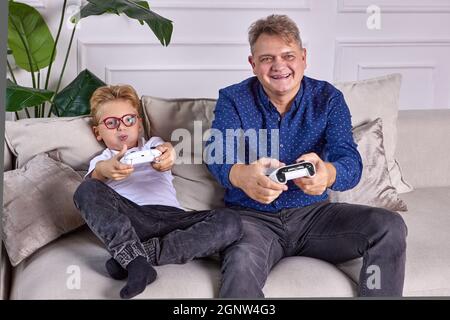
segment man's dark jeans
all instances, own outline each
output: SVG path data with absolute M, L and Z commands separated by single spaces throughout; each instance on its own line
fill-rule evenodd
M 343 203 L 332 203 L 324 201 L 303 208 L 285 209 L 277 213 L 267 213 L 240 207 L 231 208 L 240 213 L 244 232 L 242 239 L 225 250 L 222 266 L 222 282 L 219 297 L 236 298 L 248 298 L 263 297 L 263 289 L 267 276 L 274 265 L 284 257 L 293 256 L 305 256 L 320 259 L 337 264 L 363 256 L 363 264 L 360 274 L 358 292 L 359 296 L 401 296 L 403 290 L 407 228 L 402 218 L 398 213 L 379 208 Z
M 242 236 L 242 228 L 239 213 L 226 208 L 214 210 L 189 212 L 174 207 L 157 205 L 148 205 L 140 206 L 119 194 L 100 180 L 88 178 L 81 183 L 74 195 L 74 202 L 91 230 L 103 241 L 111 255 L 125 268 L 129 262 L 139 256 L 145 256 L 153 265 L 176 264 L 184 263 L 192 259 L 209 256 L 222 250 Z

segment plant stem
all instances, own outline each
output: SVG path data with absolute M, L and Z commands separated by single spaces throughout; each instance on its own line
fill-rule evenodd
M 65 58 L 63 66 L 58 82 L 55 92 L 54 97 L 57 95 L 65 70 L 67 64 L 68 56 L 69 58 L 70 51 L 72 44 L 74 36 L 76 30 L 77 24 L 75 24 L 73 28 L 73 29 L 69 43 Z
M 60 34 L 61 32 L 64 19 L 67 2 L 67 0 L 64 0 L 63 6 L 62 9 L 60 23 L 58 29 L 57 34 L 52 52 L 50 60 L 50 63 L 47 72 L 46 80 L 44 89 L 47 89 L 48 87 L 50 75 L 54 58 L 56 51 L 57 44 L 59 40 Z
M 49 116 L 50 118 L 51 114 L 53 108 L 53 104 L 51 104 L 50 107 L 49 111 L 47 115 L 48 118 Z
M 37 106 L 33 107 L 35 108 L 35 117 L 41 117 L 41 114 L 39 106 Z M 40 69 L 37 73 L 37 86 L 36 84 L 37 89 L 40 89 Z
M 12 77 L 14 83 L 17 84 L 16 78 L 15 77 L 11 66 L 8 60 L 7 59 L 7 64 L 9 71 L 9 72 Z
M 59 113 L 53 102 L 53 100 L 56 96 L 59 90 L 61 83 L 65 70 L 70 52 L 77 25 L 77 23 L 76 23 L 73 28 L 73 29 L 69 43 L 64 62 L 63 66 L 57 85 L 55 92 L 51 100 L 51 106 L 48 114 L 48 118 L 50 115 L 52 110 L 54 109 L 56 115 L 59 117 Z

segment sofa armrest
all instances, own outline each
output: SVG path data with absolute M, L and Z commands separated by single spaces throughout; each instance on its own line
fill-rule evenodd
M 396 158 L 399 162 L 404 178 L 416 188 L 429 187 L 437 187 L 450 186 L 450 109 L 437 109 L 435 110 L 400 110 L 398 120 L 398 139 L 396 151 Z
M 11 280 L 12 268 L 5 248 L 2 242 L 0 252 L 0 300 L 8 300 L 9 298 Z
M 14 157 L 6 142 L 6 138 L 4 141 L 4 148 L 3 152 L 4 156 L 4 171 L 12 170 L 14 167 L 13 161 L 14 163 Z

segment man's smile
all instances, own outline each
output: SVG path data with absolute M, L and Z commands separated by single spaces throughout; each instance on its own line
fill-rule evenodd
M 271 79 L 278 80 L 283 80 L 288 78 L 293 74 L 291 73 L 284 73 L 286 74 L 272 75 L 270 77 Z

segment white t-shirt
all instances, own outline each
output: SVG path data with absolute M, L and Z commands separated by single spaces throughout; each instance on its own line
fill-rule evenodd
M 134 165 L 134 172 L 128 177 L 122 180 L 116 181 L 109 178 L 105 183 L 121 195 L 139 205 L 163 205 L 181 208 L 176 196 L 176 192 L 172 182 L 173 178 L 171 171 L 160 172 L 156 170 L 148 163 Z M 106 148 L 102 153 L 91 160 L 87 175 L 89 175 L 95 168 L 97 161 L 108 160 L 119 152 Z M 160 137 L 152 137 L 141 147 L 136 147 L 128 150 L 126 153 L 136 151 L 147 150 L 165 142 Z

